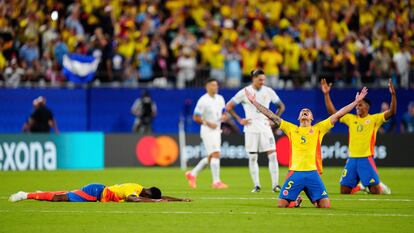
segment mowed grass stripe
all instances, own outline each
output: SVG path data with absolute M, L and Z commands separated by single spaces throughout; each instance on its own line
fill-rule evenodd
M 194 200 L 276 200 L 279 198 L 275 197 L 235 197 L 227 196 L 225 197 L 195 197 Z M 330 200 L 337 201 L 374 201 L 395 202 L 411 202 L 414 200 L 410 199 L 402 199 L 382 198 L 330 198 Z M 5 196 L 1 196 L 0 199 L 7 199 L 10 197 Z
M 116 211 L 108 210 L 102 211 L 92 210 L 88 211 L 76 210 L 17 210 L 1 210 L 0 208 L 0 212 L 9 213 L 52 213 L 56 214 L 60 213 L 65 214 L 71 213 L 78 214 L 89 214 L 93 213 L 100 214 L 154 214 L 175 214 L 182 215 L 205 214 L 220 215 L 224 214 L 233 215 L 257 215 L 270 214 L 262 212 L 261 213 L 255 212 L 237 212 L 233 211 L 229 212 L 217 211 L 137 211 Z M 388 213 L 382 214 L 360 213 L 302 213 L 295 211 L 296 212 L 272 212 L 271 215 L 290 215 L 313 216 L 359 216 L 382 217 L 414 217 L 414 215 L 406 214 Z

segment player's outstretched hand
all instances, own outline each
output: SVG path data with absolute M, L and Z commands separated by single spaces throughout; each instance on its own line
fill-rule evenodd
M 365 98 L 365 97 L 368 93 L 368 89 L 366 87 L 362 87 L 364 88 L 360 91 L 362 92 L 357 92 L 355 99 L 356 102 L 359 102 Z
M 320 85 L 321 83 L 321 89 L 324 94 L 325 94 L 329 93 L 332 85 L 332 83 L 328 83 L 330 84 L 328 85 L 325 79 L 321 79 Z
M 192 199 L 188 198 L 182 198 L 181 201 L 186 202 L 192 202 Z
M 391 79 L 389 79 L 388 85 L 390 93 L 392 94 L 390 95 L 395 95 L 396 94 L 394 86 Z
M 244 88 L 246 96 L 250 102 L 254 102 L 256 100 L 256 96 L 251 94 L 246 88 Z

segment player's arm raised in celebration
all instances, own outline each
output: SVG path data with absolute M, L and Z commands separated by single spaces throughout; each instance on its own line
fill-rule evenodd
M 390 93 L 391 93 L 391 102 L 390 107 L 386 112 L 385 110 L 384 116 L 385 120 L 389 120 L 390 118 L 396 114 L 397 109 L 397 105 L 396 92 L 392 82 L 390 78 L 388 84 L 388 85 Z
M 232 101 L 230 100 L 226 105 L 226 110 L 239 124 L 243 125 L 247 125 L 251 123 L 251 120 L 249 119 L 244 119 L 239 116 L 234 110 L 234 107 L 237 105 Z
M 267 108 L 262 105 L 256 101 L 256 99 L 255 95 L 252 95 L 245 87 L 245 93 L 248 99 L 257 109 L 274 123 L 276 128 L 279 128 L 281 122 L 281 118 L 277 115 L 275 114 Z
M 327 84 L 326 80 L 324 79 L 322 79 L 321 82 L 321 89 L 324 95 L 325 105 L 329 114 L 331 115 L 337 112 L 337 111 L 331 100 L 329 93 L 331 89 L 332 83 Z
M 368 93 L 368 89 L 365 87 L 361 90 L 360 94 L 359 91 L 356 95 L 355 100 L 351 103 L 345 106 L 330 116 L 330 121 L 333 126 L 343 115 L 344 115 L 350 112 L 354 108 L 355 108 L 358 103 L 363 100 Z

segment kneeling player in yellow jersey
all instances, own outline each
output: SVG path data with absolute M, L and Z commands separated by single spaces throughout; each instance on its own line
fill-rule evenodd
M 147 188 L 135 183 L 126 183 L 112 186 L 106 186 L 102 184 L 90 184 L 85 186 L 80 189 L 71 191 L 38 192 L 27 193 L 21 191 L 10 196 L 9 201 L 13 202 L 30 199 L 57 202 L 115 202 L 157 202 L 180 201 L 184 201 L 188 202 L 192 200 L 185 198 L 184 199 L 165 196 L 161 196 L 161 191 L 156 187 Z
M 367 89 L 364 87 L 361 92 L 356 94 L 355 101 L 344 107 L 328 118 L 312 126 L 313 116 L 311 110 L 305 108 L 300 111 L 298 119 L 300 123 L 298 126 L 283 120 L 265 107 L 256 102 L 255 97 L 245 89 L 246 95 L 251 103 L 263 114 L 275 123 L 276 127 L 281 129 L 289 138 L 292 152 L 289 163 L 289 173 L 281 190 L 278 203 L 278 208 L 295 207 L 299 207 L 301 200 L 299 194 L 303 190 L 314 205 L 319 208 L 330 208 L 330 203 L 326 189 L 319 175 L 322 174 L 321 143 L 324 136 L 342 116 L 352 110 L 367 94 Z
M 377 131 L 385 121 L 389 120 L 392 116 L 396 114 L 396 95 L 394 87 L 390 79 L 388 84 L 391 95 L 391 100 L 390 109 L 384 112 L 371 115 L 369 114 L 369 110 L 371 103 L 368 99 L 364 98 L 356 107 L 356 114 L 347 114 L 340 118 L 340 122 L 346 124 L 349 129 L 349 157 L 346 164 L 340 181 L 341 187 L 341 194 L 350 194 L 360 189 L 359 180 L 364 186 L 368 187 L 370 193 L 375 194 L 390 194 L 391 190 L 384 184 L 380 182 L 376 166 L 373 157 Z M 321 89 L 324 94 L 325 104 L 327 109 L 330 114 L 334 114 L 337 112 L 330 98 L 329 94 L 331 87 L 324 79 L 321 82 Z

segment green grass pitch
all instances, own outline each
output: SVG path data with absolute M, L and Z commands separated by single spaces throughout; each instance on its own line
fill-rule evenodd
M 338 181 L 343 168 L 326 168 L 322 177 L 331 199 L 331 209 L 315 209 L 305 196 L 303 207 L 298 209 L 276 209 L 276 194 L 271 192 L 269 172 L 264 166 L 260 170 L 262 193 L 250 193 L 252 186 L 247 167 L 230 168 L 226 167 L 221 170 L 221 178 L 231 186 L 228 190 L 214 190 L 210 188 L 211 174 L 207 168 L 198 176 L 198 189 L 192 190 L 187 186 L 183 171 L 176 168 L 150 168 L 108 169 L 100 171 L 56 171 L 0 172 L 0 233 L 23 232 L 101 232 L 207 232 L 211 233 L 228 232 L 232 233 L 245 232 L 396 232 L 414 232 L 414 169 L 394 168 L 380 168 L 380 177 L 392 190 L 392 195 L 377 196 L 360 193 L 353 195 L 340 195 Z M 19 191 L 51 191 L 76 189 L 93 182 L 109 185 L 128 182 L 136 182 L 146 186 L 159 186 L 165 195 L 193 198 L 193 202 L 189 203 L 58 203 L 34 201 L 33 200 L 11 203 L 7 199 L 10 194 Z M 284 167 L 280 172 L 282 181 L 287 172 Z

